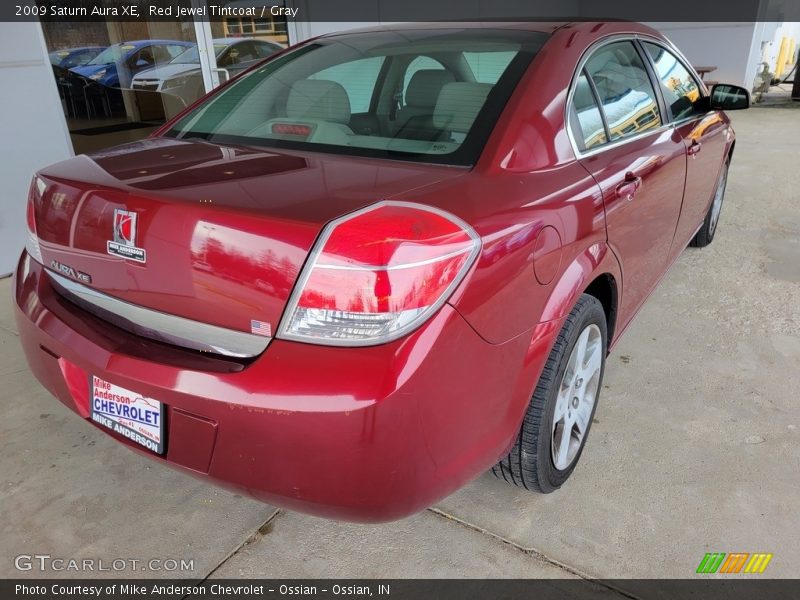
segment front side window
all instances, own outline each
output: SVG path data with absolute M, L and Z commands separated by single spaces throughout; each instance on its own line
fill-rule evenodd
M 129 62 L 132 67 L 144 66 L 144 63 L 151 65 L 155 64 L 154 49 L 152 46 L 147 46 L 142 48 L 132 56 Z
M 586 64 L 586 71 L 593 81 L 599 97 L 612 141 L 631 136 L 661 126 L 661 118 L 655 92 L 643 62 L 632 42 L 625 41 L 608 44 L 602 47 L 594 54 Z
M 699 113 L 704 112 L 698 101 L 701 97 L 699 84 L 677 57 L 669 51 L 658 45 L 646 42 L 644 44 L 653 61 L 657 75 L 660 80 L 665 102 L 670 111 L 673 120 L 678 120 L 692 116 Z
M 548 36 L 534 31 L 458 29 L 386 31 L 324 37 L 288 52 L 261 66 L 220 91 L 180 120 L 166 135 L 179 138 L 200 138 L 210 142 L 243 144 L 464 165 L 473 164 L 519 79 Z M 404 92 L 418 99 L 417 115 L 403 108 L 397 111 L 397 96 Z M 411 127 L 400 126 L 399 117 L 413 122 Z M 408 74 L 408 65 L 415 65 L 414 72 Z M 434 77 L 444 71 L 448 77 Z
M 253 42 L 249 41 L 244 41 L 231 45 L 227 50 L 220 58 L 218 62 L 219 66 L 233 66 L 258 59 Z
M 180 47 L 183 51 L 174 58 L 171 62 L 175 64 L 200 64 L 199 52 L 199 48 L 196 44 L 190 47 Z M 219 61 L 223 53 L 228 47 L 226 44 L 214 44 L 213 48 L 218 61 Z
M 167 60 L 171 60 L 177 57 L 185 52 L 189 47 L 182 45 L 167 45 L 166 50 L 168 54 Z
M 168 46 L 158 44 L 160 45 L 153 45 L 151 48 L 152 56 L 155 63 L 168 62 L 178 54 L 171 55 L 168 49 Z
M 97 55 L 92 61 L 87 64 L 92 65 L 103 65 L 112 64 L 118 62 L 126 55 L 136 48 L 135 46 L 127 44 L 120 43 L 108 47 Z

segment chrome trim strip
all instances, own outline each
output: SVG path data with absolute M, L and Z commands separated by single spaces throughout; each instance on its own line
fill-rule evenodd
M 267 347 L 271 338 L 228 329 L 141 307 L 107 295 L 72 280 L 66 278 L 46 268 L 45 270 L 56 289 L 66 298 L 94 315 L 134 334 L 162 342 L 198 351 L 212 353 L 235 358 L 252 358 L 262 353 Z

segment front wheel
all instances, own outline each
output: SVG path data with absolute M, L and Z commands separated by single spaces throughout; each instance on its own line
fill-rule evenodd
M 702 226 L 691 243 L 692 246 L 699 247 L 704 247 L 708 245 L 713 241 L 720 215 L 726 188 L 730 159 L 728 159 L 723 166 L 715 191 L 713 199 Z
M 576 466 L 588 436 L 602 383 L 607 347 L 607 328 L 605 314 L 601 303 L 591 295 L 583 294 L 565 321 L 552 349 L 530 402 L 515 443 L 508 455 L 492 468 L 494 475 L 510 483 L 529 490 L 548 493 L 556 490 L 567 480 Z

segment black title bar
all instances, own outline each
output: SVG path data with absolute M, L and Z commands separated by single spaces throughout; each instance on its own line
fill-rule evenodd
M 41 19 L 47 21 L 165 21 L 197 18 L 214 21 L 235 17 L 269 18 L 313 22 L 412 22 L 478 20 L 492 21 L 517 20 L 545 21 L 552 20 L 618 20 L 660 22 L 717 22 L 800 21 L 800 1 L 792 0 L 674 0 L 667 2 L 644 0 L 439 0 L 435 2 L 428 0 L 275 0 L 271 2 L 260 0 L 3 0 L 0 4 L 0 21 L 28 21 Z

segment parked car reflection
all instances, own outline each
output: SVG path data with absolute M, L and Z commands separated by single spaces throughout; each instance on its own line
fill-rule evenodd
M 190 42 L 171 40 L 139 40 L 117 43 L 107 48 L 86 64 L 72 69 L 74 73 L 93 80 L 108 87 L 129 87 L 133 75 L 141 71 L 170 61 L 194 45 Z
M 66 69 L 84 65 L 91 61 L 101 52 L 107 48 L 106 46 L 87 46 L 85 47 L 67 48 L 50 52 L 48 56 L 52 65 Z
M 142 71 L 133 77 L 132 85 L 133 89 L 168 93 L 182 98 L 186 104 L 194 101 L 205 93 L 200 66 L 199 48 L 195 46 L 166 64 Z M 232 77 L 261 60 L 283 49 L 279 44 L 265 41 L 245 38 L 220 38 L 212 40 L 218 68 L 226 70 L 228 77 Z
M 122 106 L 121 90 L 106 87 L 89 78 L 79 75 L 68 69 L 53 65 L 53 71 L 65 116 L 69 118 L 80 118 L 109 117 Z

